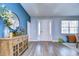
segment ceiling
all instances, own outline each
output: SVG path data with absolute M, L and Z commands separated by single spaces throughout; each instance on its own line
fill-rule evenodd
M 45 17 L 50 16 L 78 16 L 79 14 L 79 4 L 77 3 L 51 3 L 53 4 L 49 3 L 23 3 L 21 4 L 28 13 L 30 16 L 47 16 Z

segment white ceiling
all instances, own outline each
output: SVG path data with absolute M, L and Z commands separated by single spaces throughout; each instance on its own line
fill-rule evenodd
M 30 16 L 72 16 L 79 15 L 79 4 L 77 3 L 51 3 L 53 4 L 49 3 L 23 3 L 21 4 L 28 13 Z

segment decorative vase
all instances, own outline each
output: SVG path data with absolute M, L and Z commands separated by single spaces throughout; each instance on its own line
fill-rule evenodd
M 11 31 L 9 34 L 9 38 L 12 38 L 13 37 L 13 33 Z

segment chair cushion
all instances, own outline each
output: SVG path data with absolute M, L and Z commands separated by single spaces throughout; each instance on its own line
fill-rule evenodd
M 71 42 L 76 42 L 76 36 L 74 35 L 68 35 L 68 41 Z

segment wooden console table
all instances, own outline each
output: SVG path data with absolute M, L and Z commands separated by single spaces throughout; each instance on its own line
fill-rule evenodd
M 19 36 L 12 38 L 0 38 L 0 56 L 18 56 L 22 54 L 28 47 L 28 37 L 25 35 L 21 36 Z

